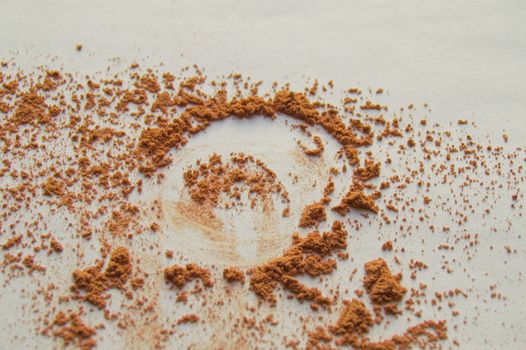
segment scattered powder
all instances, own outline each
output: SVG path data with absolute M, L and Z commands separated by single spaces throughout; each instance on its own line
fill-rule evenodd
M 105 323 L 145 338 L 150 333 L 153 343 L 138 345 L 147 348 L 157 347 L 176 331 L 173 325 L 212 322 L 193 313 L 172 319 L 172 329 L 160 319 L 156 304 L 160 291 L 152 292 L 146 272 L 142 277 L 132 276 L 132 258 L 127 246 L 134 247 L 134 275 L 146 267 L 135 254 L 167 250 L 155 243 L 138 249 L 139 235 L 163 235 L 162 216 L 151 206 L 134 200 L 143 190 L 143 184 L 162 185 L 174 152 L 216 122 L 227 119 L 293 118 L 316 145 L 314 149 L 301 148 L 308 156 L 319 156 L 326 151 L 322 139 L 309 131 L 309 127 L 326 133 L 340 146 L 321 200 L 304 208 L 299 227 L 319 226 L 328 219 L 325 210 L 336 187 L 333 179 L 342 181 L 347 193 L 334 193 L 340 202 L 331 209 L 342 216 L 355 209 L 365 218 L 368 211 L 379 215 L 372 217 L 370 223 L 400 224 L 396 250 L 405 251 L 400 242 L 414 231 L 413 221 L 432 232 L 441 231 L 448 243 L 437 246 L 443 256 L 460 244 L 468 261 L 474 256 L 483 236 L 467 232 L 463 225 L 472 217 L 494 220 L 490 213 L 499 212 L 496 199 L 500 188 L 510 189 L 511 209 L 521 212 L 524 149 L 518 148 L 507 153 L 502 146 L 476 142 L 466 131 L 473 124 L 461 118 L 462 132 L 458 135 L 424 119 L 388 117 L 388 108 L 358 88 L 347 89 L 341 108 L 313 98 L 318 92 L 318 84 L 299 93 L 274 85 L 271 92 L 259 93 L 259 85 L 234 73 L 229 78 L 235 92 L 231 94 L 227 82 L 210 82 L 211 93 L 205 92 L 205 74 L 197 67 L 195 75 L 184 78 L 166 72 L 159 79 L 152 69 L 142 73 L 138 64 L 132 64 L 126 77 L 120 74 L 82 80 L 69 73 L 42 69 L 39 76 L 7 73 L 8 62 L 0 64 L 0 142 L 5 158 L 0 165 L 2 187 L 2 270 L 7 280 L 27 275 L 35 286 L 32 299 L 46 298 L 44 311 L 34 303 L 35 323 L 48 325 L 47 333 L 70 345 L 85 349 L 94 348 L 96 331 L 82 321 L 83 312 L 55 312 L 57 303 L 87 301 L 95 306 L 89 312 L 105 309 L 112 288 L 125 294 L 130 304 L 115 313 L 104 310 Z M 329 314 L 332 306 L 341 305 L 345 286 L 352 286 L 352 281 L 328 281 L 337 264 L 332 255 L 348 260 L 347 234 L 342 222 L 335 221 L 330 232 L 293 233 L 291 247 L 280 256 L 248 269 L 250 289 L 265 303 L 278 304 L 278 285 L 300 301 L 308 301 L 324 322 L 308 332 L 307 346 L 317 348 L 348 345 L 360 349 L 406 349 L 416 346 L 424 347 L 447 338 L 446 322 L 428 320 L 386 340 L 372 343 L 367 334 L 377 324 L 389 325 L 388 317 L 411 314 L 422 318 L 421 303 L 436 306 L 446 298 L 453 318 L 459 314 L 450 298 L 467 294 L 454 290 L 426 299 L 427 286 L 422 282 L 408 293 L 401 283 L 401 274 L 393 275 L 384 260 L 376 259 L 365 264 L 364 288 L 374 308 L 370 312 L 361 300 L 344 301 L 342 313 L 334 326 L 330 326 L 322 315 Z M 184 182 L 193 203 L 175 205 L 179 213 L 200 216 L 211 229 L 221 229 L 210 208 L 243 205 L 245 191 L 252 207 L 275 196 L 287 205 L 282 217 L 291 215 L 288 192 L 271 168 L 254 157 L 241 152 L 229 155 L 227 162 L 214 152 L 206 163 L 199 161 L 184 173 Z M 73 270 L 73 299 L 53 292 L 58 287 L 46 281 L 46 263 L 57 264 L 47 256 L 62 258 L 72 253 L 82 258 L 86 238 L 99 245 L 104 258 L 111 251 L 106 267 L 101 259 L 93 267 Z M 165 282 L 180 289 L 196 279 L 213 295 L 213 275 L 218 270 L 190 263 L 184 266 L 174 265 L 164 269 Z M 224 326 L 235 328 L 235 337 L 251 329 L 250 342 L 237 347 L 254 347 L 267 332 L 273 338 L 273 317 L 258 320 L 257 309 L 246 305 L 248 311 Z M 52 237 L 40 209 L 52 216 L 71 217 L 58 238 Z M 434 227 L 435 210 L 447 212 L 459 227 Z M 223 270 L 224 283 L 244 282 L 244 272 L 235 266 Z M 198 306 L 214 313 L 229 302 L 228 297 Z M 387 153 L 367 151 L 363 159 L 362 148 L 381 141 Z M 412 280 L 428 265 L 411 259 Z M 432 191 L 442 185 L 452 191 L 446 202 Z M 337 283 L 326 297 L 318 287 L 323 275 L 327 284 Z M 359 231 L 366 220 L 343 218 L 349 226 Z M 463 190 L 471 186 L 485 189 L 473 197 Z M 299 347 L 300 338 L 273 345 Z M 180 290 L 176 301 L 188 303 L 188 293 Z M 310 288 L 297 280 L 304 275 L 316 285 Z M 454 273 L 454 267 L 445 260 L 443 268 L 448 274 Z M 491 286 L 491 298 L 506 299 Z M 386 175 L 398 161 L 402 170 Z M 385 242 L 381 250 L 392 251 L 392 241 Z M 304 330 L 310 320 L 300 315 Z M 399 307 L 406 294 L 411 294 L 403 308 Z M 506 244 L 508 255 L 518 252 Z M 469 266 L 463 266 L 462 275 L 469 274 Z M 511 232 L 511 217 L 509 226 L 498 229 Z M 417 196 L 405 189 L 417 188 Z M 415 105 L 406 108 L 416 114 Z M 365 291 L 356 289 L 359 298 Z M 176 258 L 172 251 L 165 257 Z M 504 133 L 503 142 L 511 141 Z M 140 220 L 148 217 L 147 226 Z
M 197 169 L 190 169 L 185 171 L 183 176 L 185 185 L 188 190 L 193 201 L 202 205 L 210 205 L 215 208 L 220 204 L 221 198 L 221 194 L 225 194 L 230 201 L 224 203 L 224 207 L 228 208 L 236 205 L 236 201 L 240 201 L 244 185 L 247 187 L 248 193 L 252 197 L 250 205 L 254 207 L 258 198 L 265 203 L 271 194 L 278 194 L 284 201 L 288 201 L 288 195 L 284 189 L 283 185 L 276 179 L 276 174 L 271 170 L 261 161 L 242 153 L 238 154 L 232 154 L 229 163 L 224 164 L 221 157 L 214 153 L 209 158 L 208 164 L 198 161 L 196 165 Z

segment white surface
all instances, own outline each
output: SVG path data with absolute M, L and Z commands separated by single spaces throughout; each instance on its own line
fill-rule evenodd
M 389 92 L 385 102 L 392 107 L 428 102 L 433 110 L 431 121 L 453 122 L 462 117 L 476 121 L 482 134 L 487 133 L 500 140 L 503 128 L 509 133 L 511 145 L 524 145 L 526 105 L 524 86 L 526 79 L 526 1 L 407 1 L 401 2 L 363 1 L 359 2 L 343 1 L 158 1 L 35 1 L 1 0 L 0 59 L 13 59 L 26 70 L 41 64 L 60 64 L 67 70 L 89 73 L 105 69 L 111 59 L 118 58 L 126 65 L 134 61 L 152 65 L 164 63 L 166 69 L 176 70 L 195 63 L 205 68 L 209 77 L 235 72 L 246 74 L 257 80 L 289 82 L 303 88 L 306 78 L 318 78 L 322 82 L 333 79 L 337 89 L 353 86 L 386 88 Z M 526 345 L 525 284 L 520 273 L 525 265 L 523 241 L 517 238 L 526 227 L 525 221 L 516 221 L 510 236 L 482 236 L 480 250 L 468 268 L 468 278 L 461 269 L 450 278 L 434 280 L 433 276 L 440 276 L 440 256 L 424 255 L 423 260 L 431 266 L 427 281 L 436 291 L 464 285 L 475 293 L 486 293 L 490 284 L 497 283 L 499 290 L 508 297 L 508 302 L 484 304 L 478 299 L 459 300 L 457 306 L 463 317 L 450 324 L 450 338 L 459 340 L 462 348 L 519 348 Z M 356 256 L 356 264 L 378 255 L 380 242 L 397 234 L 394 227 L 377 237 L 372 229 L 350 242 L 350 254 Z M 5 312 L 15 312 L 4 305 L 12 303 L 7 296 L 2 295 L 3 321 L 10 321 Z M 505 257 L 502 247 L 508 243 L 519 251 L 511 258 Z M 32 339 L 19 340 L 18 348 L 37 346 Z M 412 251 L 421 252 L 420 238 L 413 237 Z M 475 222 L 470 228 L 484 232 L 483 222 Z M 487 222 L 488 226 L 503 227 L 503 222 Z M 81 53 L 74 51 L 77 42 L 85 47 Z M 509 262 L 504 273 L 501 262 L 504 258 Z M 105 338 L 102 344 L 120 344 Z M 492 244 L 499 247 L 495 252 L 488 249 Z M 459 326 L 458 333 L 452 330 L 453 323 Z M 431 244 L 432 238 L 426 238 L 426 244 Z M 4 342 L 0 347 L 9 348 Z

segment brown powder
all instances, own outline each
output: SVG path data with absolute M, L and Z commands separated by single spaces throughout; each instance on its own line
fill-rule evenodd
M 406 289 L 399 283 L 402 277 L 401 274 L 393 275 L 386 263 L 383 259 L 379 258 L 369 262 L 364 265 L 366 275 L 364 279 L 363 284 L 373 304 L 383 304 L 397 302 L 401 300 L 406 292 Z
M 392 241 L 389 240 L 389 241 L 384 242 L 382 245 L 381 249 L 384 251 L 392 251 L 393 249 L 393 245 Z
M 366 335 L 374 324 L 373 317 L 363 302 L 353 298 L 351 302 L 346 301 L 343 309 L 338 320 L 335 325 L 329 327 L 330 332 L 338 338 L 335 340 L 336 346 L 350 345 L 353 349 L 374 350 L 403 350 L 412 348 L 413 345 L 418 345 L 422 348 L 442 340 L 447 339 L 447 328 L 444 320 L 439 322 L 428 320 L 408 328 L 403 334 L 393 336 L 389 339 L 377 342 L 371 341 Z M 322 343 L 326 343 L 332 340 L 328 337 L 312 336 L 318 334 L 325 334 L 324 329 L 318 326 L 315 333 L 309 333 L 309 344 L 311 348 L 319 348 Z M 396 308 L 395 304 L 391 304 L 390 311 L 385 310 L 387 314 L 399 314 L 400 313 Z M 397 312 L 392 313 L 392 309 Z
M 367 333 L 373 324 L 373 318 L 363 302 L 354 298 L 351 302 L 347 302 L 335 326 L 331 328 L 332 333 L 339 335 L 344 335 L 349 336 Z
M 176 105 L 184 105 L 193 104 L 183 111 L 180 116 L 172 121 L 155 128 L 148 128 L 142 131 L 139 141 L 139 153 L 149 157 L 150 163 L 139 167 L 140 171 L 149 176 L 157 170 L 167 166 L 172 162 L 168 154 L 172 148 L 179 148 L 187 143 L 189 137 L 207 129 L 211 123 L 232 117 L 237 118 L 251 118 L 259 115 L 266 117 L 274 118 L 280 113 L 304 122 L 311 126 L 319 125 L 344 147 L 345 153 L 349 158 L 355 160 L 356 153 L 351 150 L 355 147 L 366 146 L 372 144 L 372 138 L 371 134 L 359 138 L 352 129 L 348 128 L 336 111 L 320 112 L 315 104 L 311 103 L 307 96 L 303 93 L 296 93 L 285 89 L 275 93 L 273 99 L 266 100 L 258 96 L 251 96 L 227 101 L 227 94 L 225 90 L 220 90 L 217 94 L 206 99 L 180 91 L 178 97 L 172 102 Z M 191 84 L 190 91 L 194 88 L 196 84 Z
M 5 117 L 0 129 L 1 148 L 8 158 L 1 162 L 0 176 L 15 184 L 1 190 L 4 197 L 2 218 L 6 251 L 3 263 L 5 276 L 21 272 L 44 271 L 45 255 L 38 252 L 60 252 L 77 246 L 65 235 L 66 246 L 53 239 L 40 243 L 35 232 L 47 232 L 46 220 L 31 210 L 49 206 L 51 214 L 62 214 L 57 206 L 68 201 L 67 211 L 80 218 L 80 229 L 68 222 L 80 236 L 98 238 L 107 251 L 104 234 L 109 230 L 115 240 L 130 239 L 145 229 L 139 220 L 150 209 L 130 206 L 134 194 L 141 193 L 143 180 L 137 171 L 149 176 L 171 163 L 171 153 L 215 122 L 228 118 L 287 117 L 299 120 L 304 127 L 319 126 L 342 146 L 337 157 L 346 157 L 351 169 L 353 183 L 334 210 L 343 215 L 354 209 L 379 212 L 376 201 L 381 195 L 369 181 L 380 176 L 381 164 L 387 167 L 394 163 L 390 156 L 380 162 L 373 161 L 373 152 L 368 152 L 362 167 L 359 148 L 377 141 L 396 151 L 401 158 L 402 171 L 389 178 L 382 178 L 380 188 L 386 197 L 385 207 L 390 210 L 377 219 L 400 224 L 401 237 L 411 233 L 410 223 L 413 218 L 435 230 L 430 217 L 438 207 L 459 218 L 457 224 L 462 226 L 481 203 L 472 203 L 462 188 L 475 184 L 484 186 L 484 193 L 493 194 L 498 186 L 515 187 L 512 208 L 520 213 L 522 195 L 519 187 L 523 182 L 523 149 L 507 154 L 501 148 L 479 144 L 469 135 L 456 142 L 449 131 L 445 132 L 434 122 L 431 130 L 423 119 L 415 132 L 411 124 L 401 125 L 403 118 L 388 121 L 382 114 L 388 109 L 379 103 L 362 100 L 358 89 L 349 89 L 355 96 L 346 98 L 343 110 L 325 103 L 309 100 L 306 94 L 278 88 L 261 97 L 253 86 L 248 97 L 239 91 L 229 98 L 224 83 L 214 83 L 215 94 L 209 95 L 198 89 L 205 80 L 202 73 L 182 81 L 177 91 L 173 74 L 164 73 L 162 87 L 151 69 L 142 75 L 134 64 L 129 77 L 81 83 L 75 77 L 52 70 L 37 78 L 0 73 L 0 111 Z M 276 288 L 282 286 L 298 299 L 311 301 L 313 308 L 331 305 L 339 299 L 343 282 L 331 291 L 333 300 L 324 296 L 318 288 L 308 288 L 295 278 L 301 275 L 316 277 L 331 273 L 336 267 L 336 261 L 327 258 L 335 251 L 341 259 L 348 258 L 350 253 L 339 251 L 346 246 L 346 239 L 334 230 L 323 234 L 314 231 L 302 239 L 295 233 L 292 246 L 279 257 L 253 268 L 250 278 L 251 289 L 263 300 L 277 303 Z M 272 171 L 256 159 L 241 153 L 225 162 L 210 158 L 209 164 L 199 163 L 191 169 L 199 174 L 186 185 L 195 203 L 176 206 L 180 213 L 196 212 L 209 220 L 211 211 L 199 210 L 205 207 L 236 204 L 244 190 L 255 199 L 262 200 L 271 195 L 286 196 Z M 334 337 L 337 347 L 346 344 L 361 349 L 405 349 L 446 339 L 445 321 L 425 321 L 385 341 L 371 342 L 366 336 L 372 315 L 359 300 L 348 301 L 334 329 L 343 329 L 338 332 L 319 327 L 309 334 L 309 344 L 324 343 L 319 348 L 330 348 Z M 112 253 L 105 270 L 103 260 L 92 267 L 74 272 L 74 297 L 104 309 L 110 287 L 125 291 L 128 283 L 133 290 L 148 288 L 143 278 L 131 278 L 131 258 L 126 248 L 118 248 Z M 379 259 L 366 264 L 365 289 L 374 305 L 375 322 L 408 312 L 419 318 L 423 314 L 413 306 L 429 301 L 418 296 L 424 293 L 415 288 L 403 308 L 399 304 L 406 292 L 400 283 L 401 275 L 393 275 L 383 260 Z M 94 333 L 85 330 L 79 316 L 57 315 L 57 325 L 66 330 L 57 334 L 67 344 L 90 348 Z M 212 284 L 212 273 L 195 265 L 168 267 L 165 272 L 167 282 L 182 287 L 192 279 L 200 279 L 205 286 Z M 153 297 L 145 293 L 129 311 L 113 314 L 105 313 L 108 324 L 117 319 L 115 326 L 127 328 L 129 319 L 144 310 L 148 315 L 156 306 L 142 306 Z M 450 186 L 457 209 L 435 197 L 431 190 L 442 184 Z M 469 247 L 478 245 L 478 238 L 465 238 L 444 227 L 448 242 L 471 240 L 465 250 L 471 259 Z M 273 331 L 259 325 L 255 317 L 244 317 L 243 327 L 260 328 L 249 337 Z M 330 179 L 318 204 L 328 205 L 335 184 Z M 222 272 L 226 281 L 244 278 L 242 272 L 228 267 Z M 324 151 L 322 139 L 315 136 L 316 149 L 303 149 L 307 155 L 318 156 Z M 509 161 L 510 171 L 487 165 L 488 158 Z M 34 274 L 35 299 L 41 292 L 43 280 Z M 199 316 L 192 314 L 181 317 L 182 323 L 198 321 Z M 333 168 L 328 174 L 337 176 L 348 171 L 345 165 L 339 169 Z M 164 174 L 158 172 L 150 184 L 162 185 Z M 50 307 L 63 300 L 46 293 Z M 167 336 L 173 332 L 156 323 L 156 331 Z M 180 291 L 176 301 L 188 302 L 188 292 Z M 412 185 L 418 186 L 418 196 L 403 190 Z M 73 153 L 63 157 L 59 146 L 65 145 Z M 36 221 L 18 219 L 22 210 Z M 439 250 L 453 250 L 453 244 L 440 244 Z M 307 217 L 314 220 L 322 212 L 313 210 Z M 360 219 L 347 221 L 358 228 L 363 224 Z M 151 226 L 151 231 L 163 233 L 162 225 Z M 426 207 L 421 211 L 412 205 L 422 201 Z M 454 179 L 462 180 L 462 187 L 454 188 Z M 430 304 L 436 305 L 442 298 L 435 295 Z M 434 161 L 429 172 L 423 161 Z M 390 251 L 393 245 L 386 242 L 382 249 Z M 424 266 L 411 262 L 411 270 Z M 299 343 L 289 339 L 286 343 L 293 347 Z M 93 213 L 86 214 L 86 206 L 92 206 Z M 31 230 L 22 233 L 20 223 Z M 224 299 L 211 306 L 226 305 Z M 290 208 L 284 208 L 284 216 L 290 215 Z M 428 287 L 422 283 L 419 288 L 423 291 Z M 315 277 L 312 283 L 324 283 Z M 491 214 L 489 206 L 483 216 Z M 514 249 L 504 246 L 510 254 Z M 355 290 L 359 297 L 364 291 Z M 153 245 L 143 249 L 159 248 Z
M 249 196 L 252 197 L 250 206 L 254 207 L 258 198 L 265 202 L 271 194 L 279 194 L 283 200 L 288 202 L 288 198 L 283 186 L 276 178 L 276 174 L 271 170 L 261 161 L 242 153 L 238 154 L 232 154 L 229 163 L 223 163 L 221 156 L 214 153 L 209 158 L 208 164 L 199 162 L 197 164 L 197 169 L 190 169 L 184 172 L 183 178 L 192 200 L 201 205 L 210 205 L 215 208 L 220 204 L 221 198 L 221 194 L 225 194 L 230 201 L 222 205 L 227 208 L 233 206 L 241 199 L 242 191 L 246 186 Z
M 201 280 L 201 281 L 206 288 L 212 287 L 214 283 L 211 277 L 210 271 L 195 264 L 188 264 L 185 266 L 173 265 L 164 269 L 164 277 L 166 282 L 174 285 L 179 289 L 183 288 L 186 284 L 192 280 L 197 279 Z
M 317 225 L 321 222 L 326 220 L 327 216 L 326 214 L 324 205 L 321 203 L 315 203 L 308 205 L 304 208 L 300 218 L 299 227 L 303 228 L 310 227 Z
M 194 314 L 187 314 L 183 316 L 177 321 L 177 323 L 178 325 L 188 323 L 194 323 L 198 322 L 200 318 L 198 315 Z
M 62 196 L 65 192 L 64 184 L 59 180 L 54 178 L 48 178 L 48 179 L 42 186 L 45 195 L 47 196 L 51 196 L 53 195 L 58 196 Z
M 7 250 L 8 250 L 15 246 L 16 245 L 20 244 L 20 243 L 22 240 L 22 235 L 18 235 L 8 239 L 3 245 L 2 243 L 2 249 Z
M 364 190 L 364 186 L 358 183 L 354 183 L 350 188 L 349 191 L 345 194 L 340 203 L 340 204 L 331 209 L 335 211 L 341 215 L 346 215 L 351 208 L 360 209 L 370 211 L 374 213 L 378 213 L 379 209 L 375 202 L 376 199 L 379 198 L 380 194 L 379 192 L 375 192 L 370 195 L 366 195 L 363 190 Z
M 223 270 L 223 277 L 227 282 L 232 283 L 237 282 L 241 282 L 243 283 L 245 279 L 244 273 L 239 268 L 233 267 L 228 267 Z
M 374 161 L 367 159 L 365 161 L 365 165 L 364 167 L 355 169 L 354 174 L 356 178 L 362 181 L 367 181 L 369 180 L 380 176 L 380 164 L 379 162 L 375 163 Z
M 31 91 L 23 95 L 17 106 L 17 108 L 14 112 L 10 120 L 13 123 L 18 126 L 25 124 L 31 124 L 42 123 L 46 121 L 45 113 L 46 109 L 45 99 L 42 95 L 38 95 L 36 91 Z
M 87 301 L 101 309 L 106 308 L 106 299 L 110 296 L 103 294 L 108 290 L 114 288 L 119 289 L 123 289 L 131 274 L 132 269 L 131 262 L 131 256 L 127 248 L 123 247 L 119 247 L 112 251 L 106 270 L 102 271 L 103 265 L 103 261 L 99 261 L 95 266 L 89 267 L 83 270 L 75 270 L 73 273 L 74 285 L 70 288 L 75 294 L 76 298 Z M 85 291 L 86 295 L 81 295 L 79 291 Z
M 314 277 L 331 273 L 336 268 L 336 261 L 331 259 L 323 259 L 335 251 L 345 249 L 347 233 L 341 222 L 335 221 L 332 226 L 332 231 L 321 233 L 315 231 L 310 233 L 305 238 L 300 238 L 297 234 L 293 236 L 293 245 L 281 256 L 255 268 L 251 271 L 250 282 L 251 289 L 262 299 L 276 305 L 276 298 L 274 294 L 275 288 L 280 284 L 286 289 L 293 293 L 298 300 L 309 300 L 314 308 L 318 305 L 327 306 L 331 305 L 331 300 L 323 296 L 317 288 L 309 288 L 292 277 L 305 274 Z
M 74 345 L 83 350 L 89 350 L 95 347 L 97 343 L 94 337 L 97 333 L 95 329 L 85 324 L 77 313 L 72 312 L 68 314 L 61 311 L 55 316 L 52 327 L 54 329 L 53 336 L 63 339 L 64 346 Z
M 313 139 L 314 144 L 315 142 L 316 148 L 312 149 L 307 149 L 303 147 L 304 153 L 309 156 L 319 156 L 324 150 L 324 146 L 322 141 L 320 137 L 318 136 L 314 136 Z
M 56 239 L 52 239 L 50 243 L 51 247 L 53 251 L 59 253 L 63 251 L 64 249 L 63 245 L 58 241 Z

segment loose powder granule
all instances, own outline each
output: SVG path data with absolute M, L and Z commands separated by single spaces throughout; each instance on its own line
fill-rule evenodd
M 392 241 L 389 240 L 389 241 L 384 242 L 381 247 L 382 250 L 385 251 L 392 251 L 393 249 L 393 245 Z
M 198 322 L 200 318 L 198 315 L 194 314 L 187 314 L 183 316 L 177 321 L 178 326 L 179 325 L 187 323 L 194 323 Z

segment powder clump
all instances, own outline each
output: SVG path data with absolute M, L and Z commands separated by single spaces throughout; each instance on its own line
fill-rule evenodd
M 55 316 L 52 327 L 55 328 L 52 335 L 63 340 L 65 346 L 73 344 L 82 350 L 89 350 L 93 348 L 97 345 L 96 340 L 92 338 L 97 334 L 95 328 L 86 325 L 78 314 L 73 312 L 68 315 L 61 311 Z
M 326 214 L 324 205 L 318 202 L 306 206 L 303 211 L 300 218 L 299 227 L 303 228 L 315 226 L 321 222 L 326 220 L 327 216 Z
M 350 210 L 352 208 L 370 211 L 376 214 L 379 210 L 378 206 L 375 204 L 375 200 L 380 196 L 380 192 L 375 192 L 367 196 L 364 192 L 364 186 L 358 183 L 356 183 L 351 186 L 349 190 L 344 196 L 339 204 L 331 209 L 342 215 L 346 215 Z
M 73 273 L 74 285 L 70 288 L 75 294 L 76 298 L 87 301 L 101 309 L 105 308 L 106 304 L 106 300 L 110 296 L 103 294 L 108 290 L 113 288 L 122 290 L 130 277 L 132 271 L 131 256 L 128 249 L 124 247 L 119 247 L 112 251 L 106 270 L 102 271 L 103 265 L 103 261 L 99 261 L 96 265 L 82 270 L 75 270 Z M 83 290 L 87 293 L 82 297 L 79 292 Z
M 406 292 L 406 289 L 399 283 L 402 277 L 401 274 L 393 275 L 386 263 L 383 259 L 379 258 L 369 262 L 364 265 L 366 274 L 364 279 L 363 284 L 373 304 L 383 304 L 397 302 L 401 300 Z
M 241 282 L 243 283 L 245 279 L 244 273 L 239 268 L 233 267 L 228 267 L 223 270 L 223 276 L 224 278 L 228 283 Z
M 212 287 L 214 283 L 211 277 L 210 271 L 195 264 L 191 263 L 184 266 L 175 265 L 165 268 L 164 273 L 164 277 L 166 282 L 174 285 L 179 289 L 183 288 L 186 284 L 192 280 L 197 279 L 201 280 L 205 287 Z

